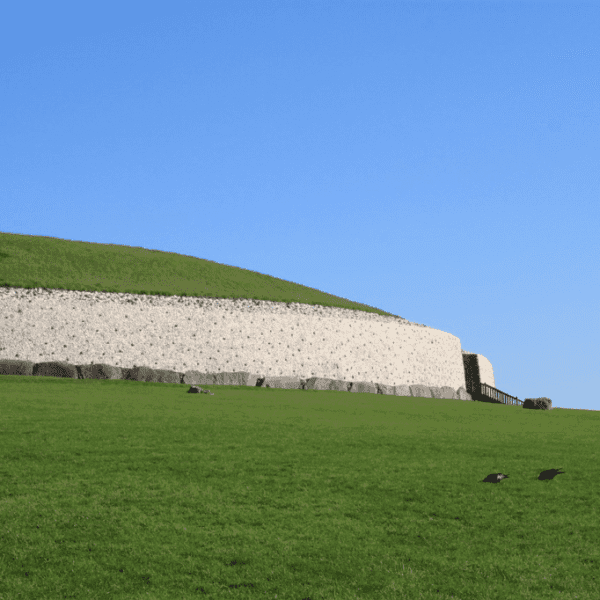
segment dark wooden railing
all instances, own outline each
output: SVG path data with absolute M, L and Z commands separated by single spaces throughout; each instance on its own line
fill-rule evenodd
M 474 399 L 481 401 L 488 402 L 501 403 L 513 405 L 522 405 L 523 401 L 515 397 L 509 395 L 487 384 L 482 383 L 480 386 L 480 395 Z

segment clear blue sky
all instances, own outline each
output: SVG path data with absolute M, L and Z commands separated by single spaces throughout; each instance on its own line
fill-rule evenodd
M 3 6 L 0 30 L 0 231 L 135 246 L 191 255 L 285 279 L 366 304 L 458 336 L 464 349 L 485 355 L 493 365 L 497 388 L 519 398 L 546 396 L 557 406 L 600 410 L 600 236 L 600 2 L 431 2 L 333 1 L 60 2 L 21 2 Z

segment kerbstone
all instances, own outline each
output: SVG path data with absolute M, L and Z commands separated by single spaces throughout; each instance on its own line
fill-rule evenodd
M 17 374 L 89 379 L 127 380 L 144 382 L 188 384 L 195 388 L 201 385 L 221 385 L 263 387 L 285 389 L 348 391 L 356 393 L 368 393 L 409 397 L 423 397 L 471 399 L 462 387 L 455 392 L 450 386 L 400 385 L 394 386 L 365 381 L 354 382 L 318 377 L 306 379 L 286 376 L 267 377 L 247 372 L 230 372 L 208 373 L 191 370 L 184 373 L 167 369 L 155 369 L 145 366 L 119 367 L 102 363 L 98 364 L 74 365 L 63 361 L 56 361 L 37 363 L 22 360 L 0 359 L 0 374 Z
M 457 391 L 457 395 L 460 400 L 472 401 L 472 395 L 468 393 L 464 387 L 460 387 Z
M 383 384 L 376 384 L 377 386 L 378 392 L 379 394 L 388 395 L 395 395 L 395 386 Z
M 377 394 L 377 388 L 375 383 L 369 382 L 353 382 L 349 390 L 350 392 L 361 393 L 372 393 Z
M 335 380 L 317 377 L 313 377 L 306 380 L 305 389 L 311 390 L 332 391 L 349 391 L 349 383 L 341 380 Z
M 431 398 L 432 396 L 431 392 L 429 387 L 424 385 L 418 384 L 416 385 L 411 385 L 409 386 L 411 393 L 412 397 L 422 397 Z
M 35 363 L 31 361 L 8 359 L 0 359 L 0 375 L 11 375 L 32 376 Z
M 79 375 L 79 379 L 98 379 L 117 380 L 122 379 L 123 370 L 122 368 L 106 364 L 91 364 L 89 365 L 81 365 L 76 367 Z
M 395 390 L 395 396 L 411 397 L 412 395 L 410 388 L 410 386 L 408 385 L 402 384 L 404 385 L 398 385 L 394 386 Z
M 50 361 L 48 362 L 36 363 L 33 369 L 33 376 L 45 376 L 69 378 L 78 379 L 79 377 L 76 366 L 62 361 Z
M 288 389 L 303 389 L 301 380 L 299 378 L 286 376 L 278 376 L 274 377 L 270 376 L 262 379 L 261 387 L 269 388 Z
M 458 397 L 456 391 L 452 388 L 448 386 L 443 386 L 439 389 L 441 393 L 439 397 L 443 399 L 458 399 Z

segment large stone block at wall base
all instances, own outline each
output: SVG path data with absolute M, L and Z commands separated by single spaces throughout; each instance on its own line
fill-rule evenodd
M 332 380 L 325 378 L 313 377 L 305 380 L 305 389 L 312 390 L 346 391 L 350 389 L 350 384 L 348 382 L 341 380 Z
M 470 401 L 473 400 L 472 396 L 468 392 L 467 393 L 465 388 L 462 387 L 457 390 L 457 395 L 458 399 Z
M 411 392 L 410 387 L 409 385 L 396 385 L 395 387 L 394 385 L 395 391 L 395 395 L 399 396 L 408 397 L 412 396 Z
M 35 364 L 33 361 L 29 361 L 12 359 L 2 359 L 0 363 L 0 375 L 11 375 L 32 376 Z
M 77 379 L 79 378 L 78 372 L 76 366 L 70 364 L 64 361 L 48 362 L 35 363 L 32 375 L 37 376 L 47 376 Z
M 409 386 L 411 393 L 412 397 L 425 397 L 429 398 L 433 396 L 431 392 L 430 387 L 423 385 L 416 384 L 418 385 L 411 385 Z
M 204 393 L 215 395 L 209 390 L 205 390 L 197 385 L 199 381 L 205 384 L 260 387 L 294 390 L 325 390 L 424 398 L 471 399 L 462 387 L 455 392 L 450 386 L 403 385 L 395 386 L 365 381 L 355 382 L 314 377 L 306 380 L 291 376 L 264 377 L 246 372 L 232 372 L 204 373 L 197 371 L 178 372 L 166 369 L 156 369 L 146 366 L 118 367 L 103 363 L 76 365 L 63 361 L 49 361 L 40 363 L 0 358 L 0 374 L 17 375 L 33 375 L 45 377 L 66 378 L 85 380 L 126 380 L 140 382 L 179 384 L 192 384 L 187 393 Z
M 172 370 L 164 369 L 154 369 L 144 366 L 139 367 L 127 368 L 122 369 L 123 374 L 121 378 L 128 380 L 161 383 L 180 383 L 183 376 L 183 374 Z
M 430 388 L 432 392 L 436 398 L 450 399 L 458 399 L 457 392 L 452 388 L 448 386 L 443 386 L 439 388 Z
M 122 368 L 106 364 L 85 364 L 79 366 L 79 370 L 82 379 L 102 379 L 117 380 L 123 378 L 123 370 Z

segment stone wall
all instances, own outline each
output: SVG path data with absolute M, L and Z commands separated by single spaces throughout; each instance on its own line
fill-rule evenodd
M 127 368 L 145 366 L 184 372 L 190 370 L 213 373 L 246 371 L 267 376 L 320 377 L 350 381 L 369 381 L 392 385 L 412 385 L 466 387 L 465 370 L 459 339 L 453 335 L 399 318 L 339 308 L 247 300 L 153 296 L 112 293 L 38 289 L 0 288 L 0 357 L 33 361 L 64 361 L 74 364 L 104 363 Z M 479 361 L 480 376 L 494 384 L 490 362 L 482 356 Z
M 480 384 L 484 383 L 496 388 L 492 365 L 488 359 L 481 355 L 468 352 L 463 350 L 462 355 L 464 365 L 465 375 L 466 389 L 468 393 L 474 396 L 480 394 Z

